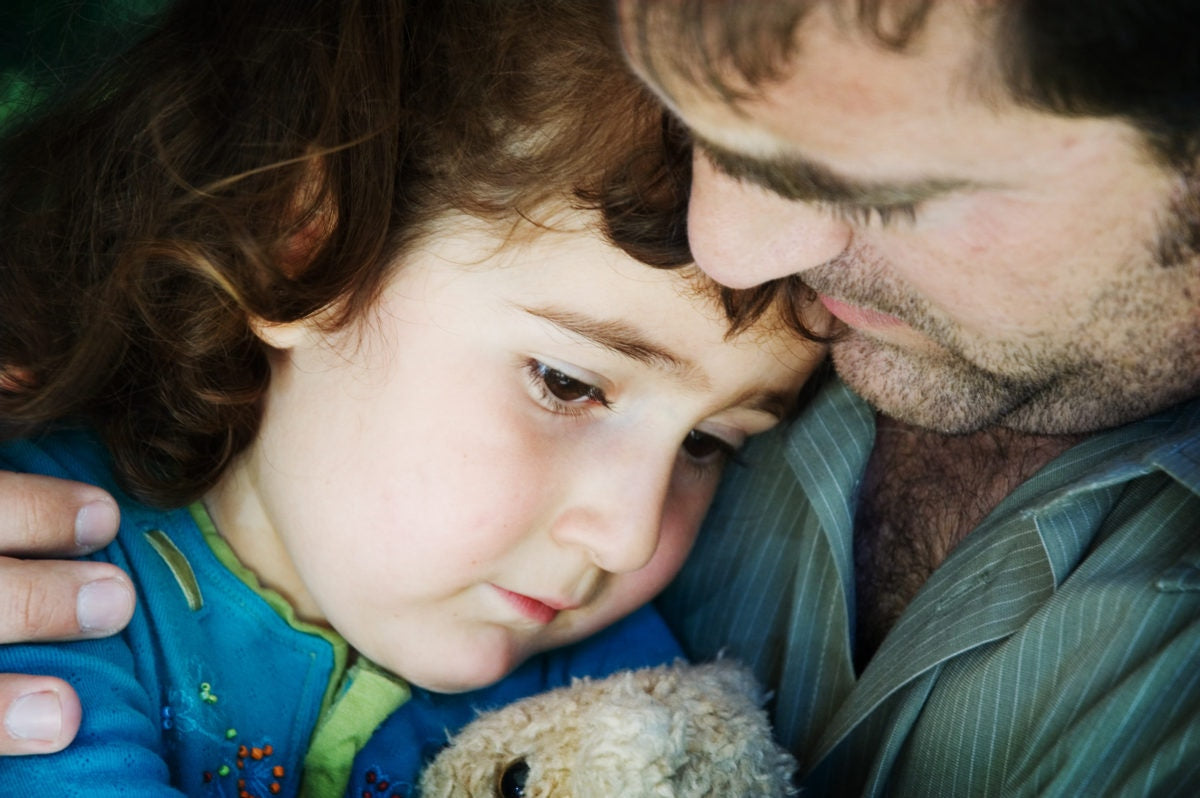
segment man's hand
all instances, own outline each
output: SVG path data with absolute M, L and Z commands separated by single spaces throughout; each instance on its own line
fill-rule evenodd
M 43 477 L 0 472 L 0 643 L 91 638 L 114 634 L 127 624 L 133 612 L 134 592 L 127 575 L 111 564 L 19 558 L 71 557 L 85 554 L 111 542 L 120 520 L 116 502 L 100 488 Z M 0 755 L 47 753 L 65 748 L 75 736 L 81 719 L 77 693 L 65 682 L 54 677 L 0 674 Z

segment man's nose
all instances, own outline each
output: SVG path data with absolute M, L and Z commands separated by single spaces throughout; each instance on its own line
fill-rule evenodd
M 644 567 L 657 551 L 676 453 L 672 452 L 666 463 L 652 463 L 643 455 L 628 451 L 618 462 L 608 458 L 596 467 L 582 470 L 572 482 L 567 496 L 555 519 L 552 534 L 561 545 L 574 545 L 583 548 L 596 566 L 609 573 L 628 573 Z
M 849 246 L 852 231 L 847 223 L 807 203 L 785 199 L 759 186 L 733 178 L 717 170 L 704 156 L 694 157 L 692 186 L 688 220 L 689 243 L 698 265 L 715 280 L 733 288 L 745 288 L 792 274 L 799 274 L 834 259 Z

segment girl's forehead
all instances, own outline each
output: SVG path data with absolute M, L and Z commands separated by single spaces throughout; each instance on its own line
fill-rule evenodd
M 783 291 L 747 292 L 728 290 L 692 262 L 670 268 L 645 263 L 617 246 L 605 232 L 600 212 L 572 208 L 564 202 L 546 207 L 536 216 L 514 218 L 500 222 L 459 213 L 446 214 L 413 257 L 398 265 L 400 274 L 418 260 L 435 274 L 441 271 L 454 280 L 456 276 L 488 271 L 492 290 L 511 296 L 572 298 L 571 302 L 583 302 L 606 308 L 611 316 L 650 314 L 664 327 L 672 323 L 667 311 L 682 310 L 682 317 L 699 317 L 709 333 L 728 341 L 773 339 L 791 344 L 807 341 L 785 317 L 792 309 Z M 820 333 L 827 318 L 818 305 L 794 309 L 806 327 Z M 744 306 L 756 303 L 762 306 L 756 313 L 745 313 Z M 750 293 L 768 297 L 757 301 Z

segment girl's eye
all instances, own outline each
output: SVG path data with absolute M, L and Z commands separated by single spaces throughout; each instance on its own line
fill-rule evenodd
M 584 399 L 595 398 L 598 393 L 602 398 L 602 393 L 595 387 L 567 375 L 543 364 L 540 370 L 540 376 L 547 389 L 559 400 L 570 402 L 574 402 Z
M 704 462 L 715 461 L 722 465 L 727 461 L 734 458 L 737 450 L 734 446 L 715 436 L 695 430 L 691 430 L 685 439 L 682 445 L 683 450 L 692 460 Z
M 609 406 L 609 402 L 602 389 L 566 374 L 537 360 L 530 360 L 526 366 L 534 387 L 538 393 L 540 399 L 556 412 L 570 413 L 580 411 L 588 405 Z

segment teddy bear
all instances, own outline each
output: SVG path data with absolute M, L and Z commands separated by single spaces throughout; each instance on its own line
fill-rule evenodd
M 763 704 L 766 697 L 749 670 L 729 659 L 702 664 L 675 663 L 651 668 L 621 671 L 602 679 L 577 678 L 569 685 L 526 698 L 483 714 L 461 729 L 423 773 L 420 795 L 424 798 L 696 798 L 774 798 L 797 794 L 791 783 L 797 762 L 774 741 Z

